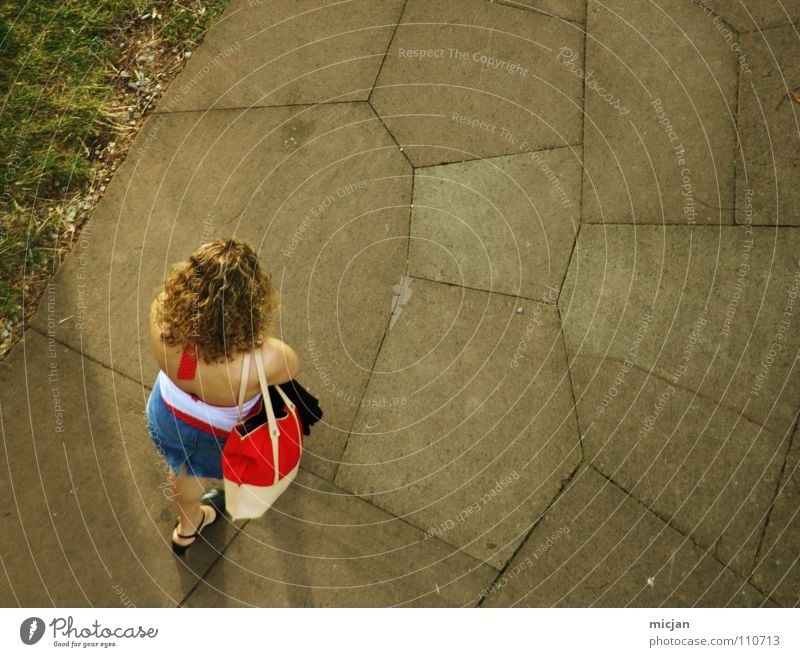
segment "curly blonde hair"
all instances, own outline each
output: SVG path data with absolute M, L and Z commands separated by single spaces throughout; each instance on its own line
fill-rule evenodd
M 167 345 L 194 345 L 200 357 L 207 363 L 223 361 L 261 345 L 264 335 L 279 307 L 279 299 L 269 273 L 262 269 L 256 253 L 249 244 L 233 239 L 218 239 L 201 246 L 188 259 L 173 266 L 164 282 L 163 302 L 157 305 L 157 319 L 162 332 L 162 338 Z

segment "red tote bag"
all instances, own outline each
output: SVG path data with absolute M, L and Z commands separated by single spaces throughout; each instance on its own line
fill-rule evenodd
M 286 489 L 296 476 L 302 452 L 303 431 L 297 408 L 278 385 L 273 386 L 284 404 L 277 418 L 271 399 L 261 353 L 255 349 L 255 362 L 262 394 L 261 406 L 255 414 L 235 425 L 229 434 L 222 453 L 222 467 L 224 480 L 226 508 L 234 520 L 245 518 L 257 518 L 263 515 Z M 240 419 L 247 383 L 251 354 L 247 352 L 243 359 L 242 374 L 238 402 Z

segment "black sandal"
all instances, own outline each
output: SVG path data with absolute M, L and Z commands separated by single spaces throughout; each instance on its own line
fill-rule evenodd
M 202 530 L 207 526 L 213 525 L 220 518 L 220 513 L 216 511 L 214 520 L 207 524 L 205 521 L 207 516 L 205 510 L 201 507 L 203 518 L 199 526 L 193 534 L 189 535 L 184 535 L 177 533 L 177 537 L 184 539 L 196 539 Z M 172 546 L 172 550 L 177 556 L 182 556 L 190 546 L 194 544 L 195 541 L 185 545 L 178 544 L 171 538 Z M 176 530 L 180 523 L 180 519 L 178 519 L 174 528 Z
M 226 515 L 225 498 L 225 494 L 224 489 L 216 488 L 209 491 L 202 496 L 200 500 L 201 504 L 213 507 L 218 514 Z

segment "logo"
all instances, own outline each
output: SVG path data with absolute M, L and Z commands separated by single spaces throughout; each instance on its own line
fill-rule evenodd
M 22 622 L 20 628 L 20 637 L 23 643 L 27 645 L 32 645 L 38 642 L 43 636 L 45 629 L 45 623 L 41 618 L 35 617 L 30 617 Z
M 412 278 L 407 275 L 402 275 L 399 284 L 393 286 L 392 308 L 391 313 L 389 329 L 393 327 L 399 316 L 402 311 L 402 306 L 406 304 L 410 298 L 412 292 L 410 288 Z

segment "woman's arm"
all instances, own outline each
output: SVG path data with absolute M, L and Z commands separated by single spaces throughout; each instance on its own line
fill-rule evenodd
M 269 385 L 285 383 L 295 378 L 300 370 L 299 358 L 296 352 L 288 345 L 282 341 L 276 338 L 268 337 L 263 341 L 262 348 L 262 352 Z

